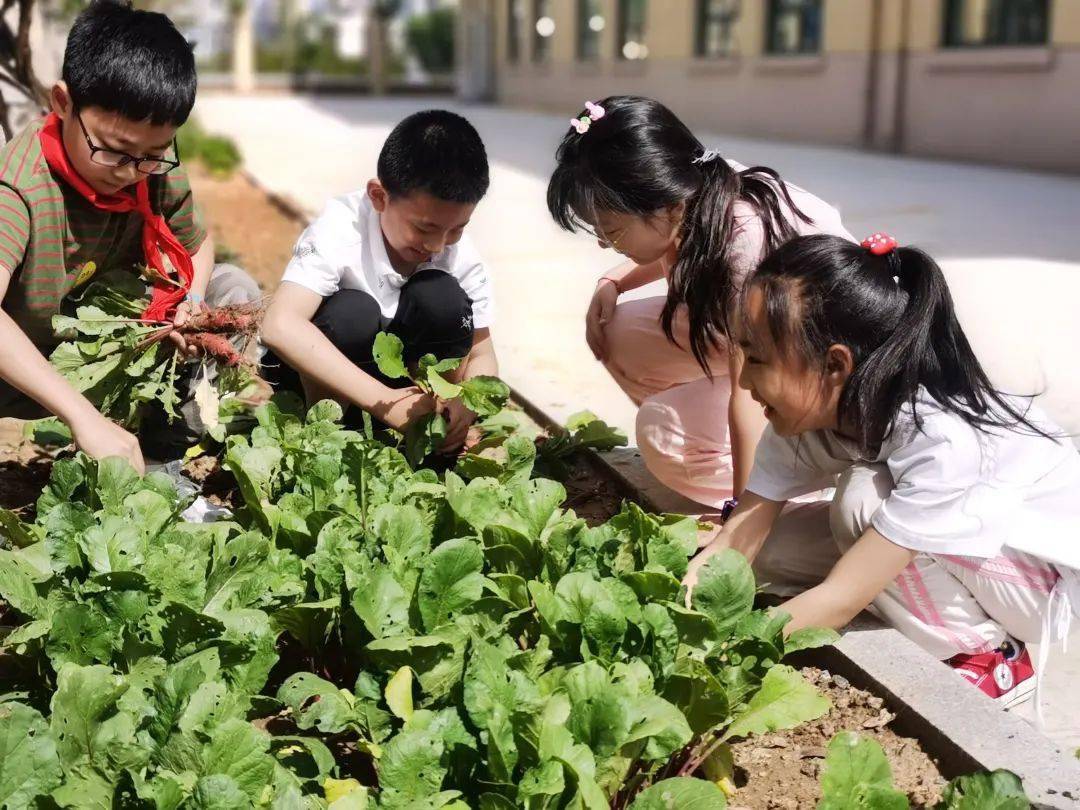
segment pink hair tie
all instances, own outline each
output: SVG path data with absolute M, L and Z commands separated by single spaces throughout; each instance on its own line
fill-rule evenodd
M 586 113 L 578 118 L 574 118 L 570 120 L 571 125 L 579 135 L 583 135 L 589 130 L 592 123 L 599 120 L 605 116 L 606 112 L 602 106 L 586 101 L 585 103 Z
M 869 251 L 876 256 L 884 256 L 889 254 L 899 247 L 896 239 L 889 234 L 878 232 L 868 237 L 861 242 L 861 246 Z

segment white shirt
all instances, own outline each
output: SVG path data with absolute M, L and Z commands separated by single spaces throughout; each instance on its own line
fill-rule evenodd
M 408 279 L 394 270 L 387 253 L 378 213 L 374 210 L 365 189 L 330 200 L 321 214 L 300 236 L 282 280 L 299 285 L 327 298 L 341 289 L 361 290 L 371 295 L 379 305 L 384 318 L 392 319 L 397 310 L 401 289 Z M 472 302 L 474 328 L 489 328 L 494 321 L 494 292 L 490 277 L 478 253 L 466 235 L 417 267 L 417 271 L 434 268 L 453 275 Z
M 923 430 L 916 429 L 910 405 L 903 406 L 892 434 L 874 458 L 861 458 L 852 443 L 829 431 L 817 431 L 782 439 L 768 426 L 759 444 L 747 489 L 769 500 L 782 501 L 834 485 L 836 476 L 855 463 L 886 463 L 895 485 L 871 521 L 874 528 L 895 544 L 925 553 L 994 557 L 1006 544 L 1055 562 L 1063 562 L 1063 549 L 1080 547 L 1080 455 L 1067 438 L 1049 439 L 1027 432 L 998 428 L 989 431 L 973 428 L 957 415 L 945 411 L 921 388 L 916 404 Z M 1062 432 L 1033 405 L 1027 412 L 1027 419 L 1053 436 Z M 1028 401 L 1014 398 L 1009 401 L 1023 413 Z

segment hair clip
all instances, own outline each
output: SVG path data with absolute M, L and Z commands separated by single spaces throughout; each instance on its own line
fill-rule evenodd
M 870 253 L 876 256 L 884 256 L 889 254 L 895 250 L 898 246 L 897 240 L 889 234 L 878 232 L 868 237 L 861 242 L 861 246 L 870 251 Z
M 691 161 L 694 164 L 702 164 L 710 162 L 721 157 L 720 151 L 715 149 L 707 149 L 699 156 Z
M 606 110 L 601 106 L 586 100 L 585 105 L 586 113 L 579 117 L 570 119 L 571 125 L 580 136 L 588 132 L 592 123 L 599 120 L 605 116 Z

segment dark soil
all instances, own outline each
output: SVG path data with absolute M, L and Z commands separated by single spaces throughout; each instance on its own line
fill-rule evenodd
M 620 511 L 623 497 L 610 478 L 599 473 L 594 465 L 584 455 L 576 455 L 568 461 L 569 473 L 562 481 L 567 491 L 567 499 L 562 506 L 572 510 L 592 527 L 604 523 Z
M 823 718 L 791 730 L 751 738 L 734 744 L 737 790 L 729 805 L 730 810 L 798 810 L 815 807 L 821 796 L 819 782 L 821 769 L 829 742 L 836 733 L 847 730 L 877 741 L 883 748 L 891 764 L 895 787 L 907 793 L 914 808 L 930 807 L 939 799 L 945 783 L 937 764 L 921 747 L 917 740 L 897 734 L 889 726 L 895 716 L 884 706 L 884 700 L 851 685 L 846 679 L 815 668 L 807 668 L 802 671 L 832 703 L 832 709 Z

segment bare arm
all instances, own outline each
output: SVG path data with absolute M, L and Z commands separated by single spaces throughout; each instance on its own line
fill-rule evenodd
M 729 365 L 731 388 L 728 416 L 734 478 L 734 494 L 741 495 L 747 485 L 754 462 L 756 447 L 768 423 L 761 405 L 754 401 L 748 390 L 741 387 L 739 383 L 744 358 L 742 352 L 734 347 L 729 354 Z
M 606 278 L 614 280 L 617 284 L 620 292 L 624 293 L 665 277 L 663 262 L 659 260 L 647 265 L 639 265 L 631 261 L 627 261 L 604 274 Z
M 691 562 L 683 582 L 687 587 L 686 603 L 690 606 L 692 589 L 696 584 L 699 571 L 711 557 L 726 548 L 731 548 L 742 553 L 751 563 L 760 550 L 783 507 L 783 502 L 771 501 L 753 493 L 746 493 L 740 499 L 740 504 L 731 514 L 714 540 L 697 554 Z
M 359 368 L 341 353 L 311 321 L 323 300 L 318 294 L 297 284 L 284 281 L 276 293 L 265 316 L 262 331 L 262 340 L 300 374 L 331 393 L 342 402 L 354 404 L 396 429 L 402 429 L 419 416 L 432 410 L 435 404 L 413 388 L 392 389 Z
M 852 548 L 843 555 L 823 582 L 786 602 L 780 608 L 792 615 L 792 621 L 784 628 L 787 633 L 806 627 L 842 628 L 871 603 L 904 569 L 916 557 L 916 552 L 891 542 L 873 528 L 867 530 Z
M 485 327 L 476 329 L 474 335 L 472 348 L 460 367 L 458 373 L 451 377 L 455 380 L 462 380 L 480 376 L 498 376 L 499 368 L 490 329 Z
M 202 244 L 192 257 L 194 275 L 190 290 L 194 298 L 200 300 L 204 298 L 215 266 L 215 246 L 212 236 L 208 233 Z
M 632 262 L 627 262 L 608 272 L 598 280 L 586 316 L 586 341 L 596 359 L 606 363 L 609 354 L 605 328 L 614 315 L 619 296 L 623 293 L 664 277 L 663 263 L 659 260 L 643 267 Z
M 137 438 L 106 418 L 53 367 L 7 312 L 0 311 L 0 377 L 35 401 L 49 412 L 57 416 L 70 427 L 77 447 L 96 458 L 118 456 L 127 459 L 140 474 L 145 468 Z M 0 268 L 0 301 L 6 294 L 11 279 L 7 270 Z

